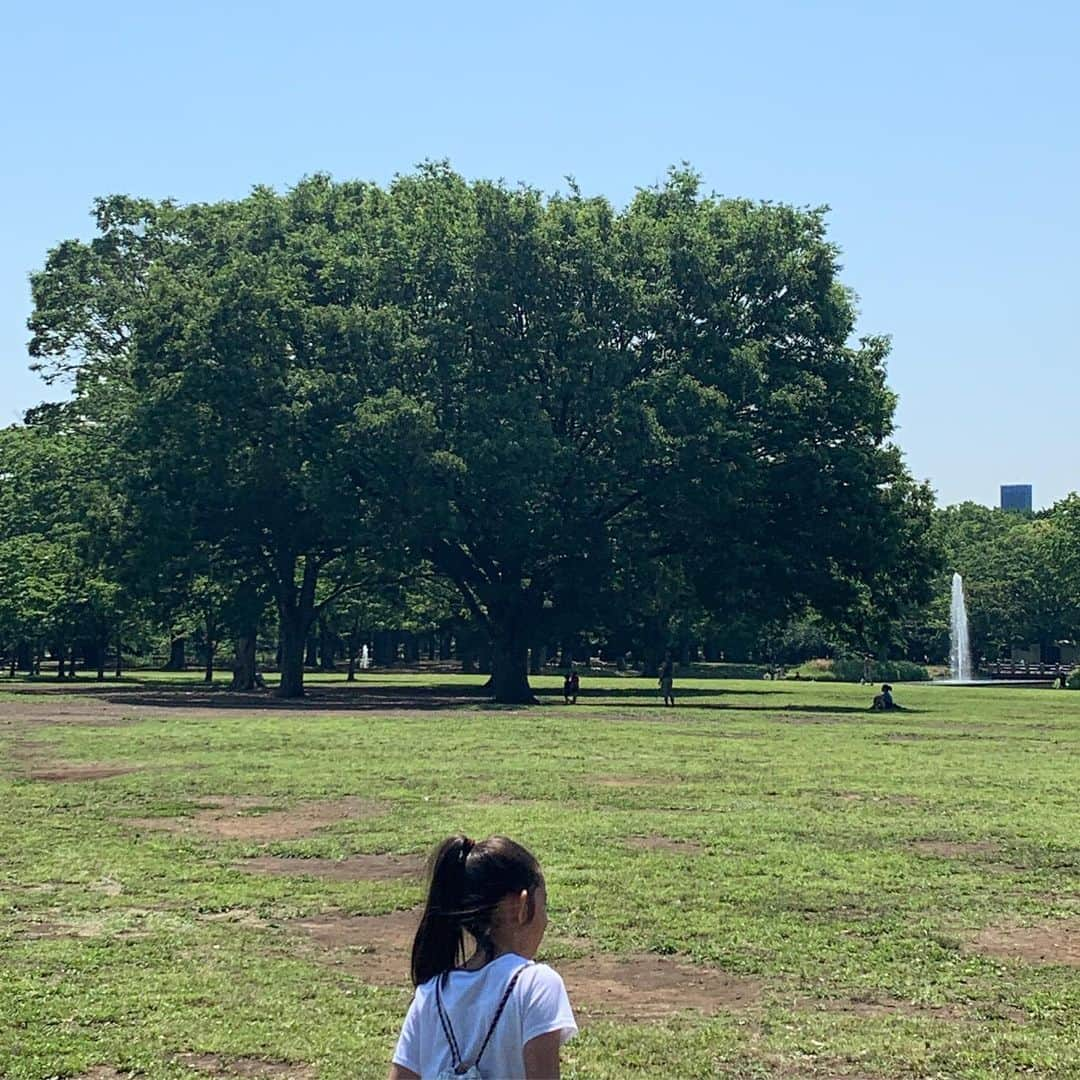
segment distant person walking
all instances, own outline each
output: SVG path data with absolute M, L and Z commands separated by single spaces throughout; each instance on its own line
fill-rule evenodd
M 433 855 L 428 897 L 412 947 L 411 976 L 416 989 L 394 1053 L 388 1080 L 423 1080 L 449 1077 L 537 1080 L 559 1076 L 560 1047 L 578 1031 L 562 979 L 551 967 L 533 962 L 547 925 L 546 890 L 541 868 L 532 853 L 508 838 L 496 836 L 476 842 L 461 835 L 446 839 Z M 466 932 L 477 947 L 471 957 L 465 958 Z
M 668 653 L 660 669 L 658 682 L 663 695 L 663 702 L 665 706 L 675 706 L 675 698 L 673 686 L 674 667 L 672 657 Z

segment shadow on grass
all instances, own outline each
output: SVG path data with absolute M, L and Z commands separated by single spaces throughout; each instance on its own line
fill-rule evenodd
M 117 705 L 180 706 L 216 708 L 333 709 L 367 710 L 381 707 L 446 708 L 458 705 L 494 705 L 489 691 L 481 684 L 450 680 L 424 685 L 377 681 L 369 676 L 355 682 L 308 682 L 302 699 L 277 698 L 273 682 L 263 691 L 233 692 L 225 680 L 211 684 L 189 679 L 157 678 L 143 681 L 136 676 L 98 681 L 90 677 L 60 682 L 52 678 L 0 680 L 0 691 L 15 695 L 42 699 L 69 696 L 90 697 Z M 657 697 L 654 689 L 628 686 L 612 689 L 588 688 L 579 696 L 608 702 L 648 705 Z M 679 695 L 684 698 L 711 699 L 732 696 L 761 696 L 792 692 L 749 689 L 688 688 Z M 533 687 L 540 704 L 562 703 L 561 685 Z
M 310 683 L 302 699 L 285 699 L 275 696 L 273 688 L 252 692 L 232 692 L 224 682 L 210 685 L 184 680 L 166 680 L 119 682 L 76 681 L 63 683 L 42 681 L 15 683 L 2 687 L 13 695 L 42 698 L 66 695 L 89 697 L 122 708 L 154 707 L 181 710 L 187 708 L 287 712 L 368 712 L 385 710 L 442 711 L 465 709 L 498 711 L 509 707 L 495 704 L 486 689 L 478 683 L 455 684 L 449 681 L 427 686 L 381 683 L 367 679 L 353 683 Z M 804 704 L 776 700 L 798 693 L 798 687 L 752 689 L 688 687 L 677 691 L 677 706 L 666 710 L 656 689 L 630 686 L 614 689 L 585 687 L 579 694 L 579 705 L 589 708 L 658 709 L 669 715 L 687 710 L 818 715 L 874 715 L 868 706 Z M 549 707 L 564 704 L 561 687 L 534 687 L 538 704 Z M 906 709 L 876 716 L 882 720 L 904 714 L 918 714 L 924 710 Z
M 673 707 L 665 707 L 660 700 L 648 701 L 624 701 L 621 697 L 606 696 L 599 692 L 590 700 L 581 700 L 586 695 L 579 695 L 579 704 L 590 708 L 601 707 L 649 708 L 661 710 L 667 715 L 684 710 L 723 711 L 740 711 L 756 713 L 823 714 L 852 714 L 882 720 L 908 715 L 920 715 L 927 710 L 906 707 L 888 712 L 875 711 L 868 706 L 783 704 L 771 705 L 766 703 L 756 704 L 729 703 L 714 700 L 710 703 L 684 700 L 689 694 L 677 694 L 677 704 Z M 544 704 L 550 703 L 541 699 Z
M 283 699 L 275 696 L 273 688 L 250 692 L 232 692 L 228 686 L 156 681 L 152 686 L 145 683 L 130 685 L 95 683 L 37 684 L 20 689 L 12 687 L 7 691 L 14 696 L 42 699 L 67 695 L 88 697 L 124 708 L 155 707 L 182 710 L 186 708 L 287 712 L 371 711 L 381 709 L 437 710 L 470 707 L 495 707 L 484 688 L 475 685 L 458 687 L 442 685 L 427 687 L 382 685 L 374 686 L 350 685 L 340 688 L 314 685 L 300 698 Z

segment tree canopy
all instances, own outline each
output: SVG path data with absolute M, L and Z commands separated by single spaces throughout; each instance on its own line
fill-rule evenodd
M 668 582 L 716 617 L 775 619 L 809 606 L 870 636 L 923 594 L 931 566 L 924 541 L 933 500 L 909 476 L 892 437 L 895 400 L 885 381 L 886 339 L 853 340 L 856 311 L 826 232 L 825 211 L 703 195 L 696 175 L 681 169 L 619 210 L 604 199 L 467 181 L 442 164 L 430 164 L 385 186 L 313 176 L 283 194 L 259 187 L 243 200 L 188 206 L 117 197 L 97 203 L 97 238 L 61 244 L 33 280 L 32 350 L 46 375 L 74 374 L 78 417 L 109 432 L 125 506 L 159 559 L 191 550 L 274 600 L 279 616 L 284 694 L 302 693 L 302 642 L 325 605 L 356 591 L 433 569 L 451 583 L 492 642 L 496 700 L 528 701 L 527 649 L 560 627 L 579 629 L 605 617 L 616 594 L 625 611 L 645 613 Z

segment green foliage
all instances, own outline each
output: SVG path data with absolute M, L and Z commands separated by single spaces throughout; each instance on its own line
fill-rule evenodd
M 872 683 L 887 682 L 911 682 L 928 681 L 931 677 L 926 667 L 912 662 L 900 660 L 892 661 L 872 661 L 868 664 L 860 657 L 841 657 L 832 661 L 831 670 L 836 680 L 844 682 L 857 682 L 864 681 Z
M 941 658 L 948 653 L 948 615 L 951 575 L 956 571 L 963 575 L 974 653 L 993 658 L 1007 653 L 1011 645 L 1052 644 L 1060 640 L 1076 640 L 1080 635 L 1080 565 L 1076 553 L 1080 548 L 1080 497 L 1072 495 L 1041 515 L 1028 516 L 967 503 L 935 512 L 930 541 L 942 552 L 943 569 L 934 584 L 934 598 L 927 609 L 922 637 L 928 642 L 927 651 Z
M 887 644 L 895 620 L 923 597 L 933 558 L 926 543 L 931 493 L 913 483 L 891 438 L 895 400 L 885 381 L 886 340 L 852 341 L 856 312 L 826 233 L 824 211 L 705 196 L 694 173 L 678 169 L 619 212 L 603 199 L 466 181 L 443 164 L 429 164 L 385 187 L 310 177 L 282 195 L 261 187 L 242 200 L 192 207 L 115 197 L 97 203 L 98 237 L 57 247 L 33 282 L 32 351 L 48 374 L 75 373 L 79 411 L 114 439 L 133 531 L 143 536 L 140 576 L 176 590 L 169 608 L 207 610 L 190 592 L 199 577 L 242 581 L 245 597 L 272 595 L 278 608 L 286 693 L 300 693 L 302 639 L 339 596 L 368 588 L 372 564 L 385 579 L 429 565 L 456 588 L 468 615 L 492 637 L 498 700 L 527 700 L 525 660 L 530 644 L 565 630 L 605 627 L 634 647 L 660 649 L 709 619 L 765 622 L 813 608 L 867 645 Z M 214 605 L 229 607 L 228 587 Z
M 1066 687 L 1070 689 L 1080 689 L 1080 666 L 1072 670 L 1067 677 L 1066 682 Z
M 0 645 L 12 651 L 19 643 L 33 643 L 35 653 L 43 644 L 58 650 L 68 649 L 79 636 L 92 640 L 100 649 L 131 620 L 135 607 L 119 581 L 118 510 L 116 498 L 102 469 L 103 458 L 100 434 L 77 421 L 67 410 L 54 407 L 40 410 L 31 425 L 0 429 Z

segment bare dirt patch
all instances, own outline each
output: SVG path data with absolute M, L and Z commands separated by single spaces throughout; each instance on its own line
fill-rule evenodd
M 289 921 L 288 927 L 307 936 L 311 942 L 324 951 L 326 961 L 343 967 L 371 985 L 403 988 L 408 985 L 409 961 L 413 938 L 418 925 L 420 912 L 415 909 L 374 916 L 358 916 L 332 912 Z
M 628 846 L 642 850 L 667 852 L 675 854 L 692 855 L 699 855 L 704 853 L 704 846 L 694 841 L 679 840 L 659 835 L 647 835 L 649 836 L 632 837 L 627 840 Z
M 33 691 L 18 691 L 16 698 L 0 700 L 0 730 L 24 725 L 33 727 L 50 726 L 117 726 L 136 722 L 130 711 L 107 701 L 38 690 Z
M 651 954 L 635 954 L 623 957 L 599 953 L 589 957 L 559 962 L 558 969 L 567 986 L 569 996 L 576 1008 L 587 1015 L 639 1020 L 661 1019 L 682 1011 L 691 1010 L 708 1014 L 746 1009 L 755 1005 L 761 997 L 761 984 L 758 980 L 731 975 L 719 969 L 696 965 L 676 958 Z
M 564 979 L 574 1006 L 587 1015 L 633 1019 L 659 1019 L 684 1010 L 711 1013 L 749 1008 L 758 1002 L 761 992 L 761 982 L 669 957 L 652 954 L 636 954 L 624 957 L 605 954 L 557 961 L 557 969 Z M 325 951 L 324 959 L 355 974 L 369 985 L 407 987 L 410 949 L 420 913 L 417 909 L 378 916 L 353 916 L 332 912 L 289 922 L 290 928 L 307 936 L 313 944 Z
M 946 858 L 994 857 L 1000 853 L 1000 847 L 996 842 L 987 840 L 970 842 L 958 842 L 934 840 L 923 840 L 914 842 L 911 846 L 913 850 L 920 854 Z
M 381 803 L 360 797 L 305 801 L 288 808 L 267 809 L 267 799 L 252 796 L 244 797 L 212 796 L 197 799 L 198 808 L 191 816 L 126 819 L 128 825 L 138 830 L 156 830 L 177 833 L 195 833 L 217 839 L 248 840 L 261 842 L 304 838 L 324 827 L 344 821 L 361 819 L 377 815 L 386 808 Z
M 36 781 L 59 782 L 86 781 L 99 780 L 141 771 L 142 766 L 125 766 L 100 763 L 66 764 L 54 763 L 47 767 L 29 769 L 25 775 L 30 779 Z
M 292 1080 L 314 1080 L 315 1073 L 311 1066 L 298 1063 L 275 1061 L 252 1057 L 229 1058 L 215 1053 L 185 1053 L 176 1056 L 177 1062 L 197 1072 L 216 1077 L 234 1077 L 257 1078 L 277 1077 Z
M 971 941 L 971 948 L 975 951 L 995 956 L 1024 961 L 1028 963 L 1080 967 L 1080 919 L 1067 919 L 1027 926 L 988 927 L 978 932 Z
M 14 775 L 36 781 L 52 782 L 85 781 L 97 780 L 141 771 L 145 766 L 108 762 L 66 762 L 53 759 L 52 754 L 55 748 L 51 743 L 32 739 L 20 739 L 9 746 L 9 755 L 16 767 Z
M 250 910 L 245 908 L 229 908 L 221 911 L 201 913 L 197 916 L 200 921 L 216 923 L 226 923 L 232 926 L 254 929 L 264 929 L 271 925 L 270 921 Z
M 123 1080 L 123 1078 L 132 1075 L 128 1073 L 123 1073 L 111 1067 L 103 1066 L 95 1066 L 88 1071 L 74 1078 L 74 1080 Z
M 12 928 L 19 939 L 30 940 L 75 938 L 80 939 L 94 939 L 109 936 L 121 940 L 135 940 L 149 936 L 150 930 L 141 928 L 142 921 L 154 913 L 150 908 L 115 908 L 74 921 L 60 917 L 55 908 L 49 911 L 46 918 L 13 924 Z
M 419 877 L 425 872 L 426 861 L 418 855 L 360 854 L 339 860 L 314 858 L 264 857 L 253 858 L 232 864 L 234 868 L 246 872 L 283 876 L 305 875 L 332 881 L 380 881 Z

